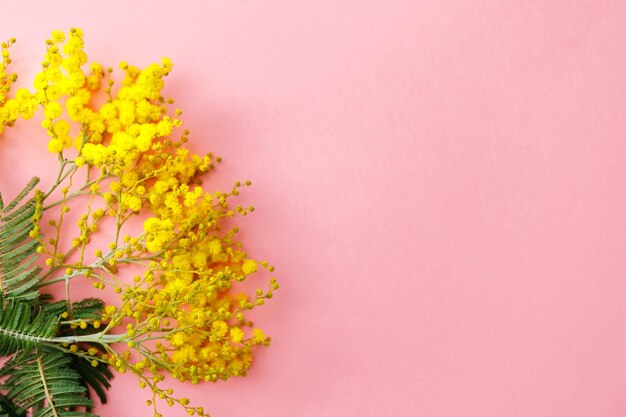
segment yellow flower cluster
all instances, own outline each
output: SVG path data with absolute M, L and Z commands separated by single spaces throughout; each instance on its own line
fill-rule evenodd
M 245 376 L 252 362 L 252 347 L 269 344 L 270 338 L 245 318 L 246 312 L 271 298 L 278 285 L 272 277 L 266 290 L 257 289 L 254 295 L 235 290 L 236 284 L 263 269 L 273 272 L 272 265 L 250 259 L 233 238 L 238 229 L 222 230 L 221 219 L 251 212 L 254 208 L 230 207 L 230 202 L 248 182 L 235 184 L 230 192 L 208 192 L 202 186 L 200 176 L 213 169 L 220 160 L 211 154 L 195 155 L 185 148 L 189 131 L 179 132 L 181 111 L 168 108 L 174 101 L 163 98 L 164 79 L 172 70 L 172 62 L 167 58 L 141 69 L 125 63 L 119 64 L 124 76 L 119 87 L 115 86 L 113 70 L 92 62 L 87 73 L 82 70 L 88 63 L 81 29 L 72 29 L 67 35 L 56 30 L 48 41 L 42 70 L 35 78 L 33 92 L 21 88 L 13 99 L 8 99 L 9 87 L 15 78 L 5 73 L 9 60 L 7 49 L 13 41 L 2 45 L 3 60 L 0 69 L 0 126 L 11 126 L 18 118 L 29 119 L 38 107 L 43 109 L 43 126 L 49 135 L 48 150 L 59 155 L 60 165 L 58 179 L 49 192 L 43 193 L 44 206 L 54 236 L 42 241 L 38 251 L 47 256 L 48 271 L 43 285 L 79 278 L 92 280 L 95 289 L 112 288 L 120 295 L 120 304 L 107 306 L 98 320 L 75 324 L 82 329 L 94 328 L 94 332 L 77 340 L 102 344 L 103 351 L 81 350 L 80 342 L 68 348 L 93 362 L 105 361 L 121 372 L 131 371 L 140 378 L 140 386 L 152 388 L 152 406 L 159 397 L 169 404 L 179 403 L 192 414 L 203 414 L 203 409 L 189 407 L 186 399 L 177 399 L 158 385 L 166 372 L 183 381 L 213 381 L 234 376 Z M 76 198 L 83 209 L 78 222 L 78 233 L 71 236 L 71 250 L 64 251 L 59 243 L 69 231 L 64 220 Z M 93 233 L 110 230 L 109 247 L 99 247 L 92 240 Z M 138 214 L 144 216 L 143 229 L 138 232 L 128 221 Z M 129 283 L 121 269 L 127 266 L 139 273 Z M 72 320 L 72 312 L 68 311 L 63 319 Z M 73 147 L 72 158 L 65 153 Z
M 11 89 L 11 85 L 17 81 L 17 74 L 7 72 L 7 68 L 11 62 L 9 48 L 15 43 L 15 39 L 11 38 L 8 42 L 4 42 L 0 44 L 0 51 L 2 56 L 0 62 L 0 135 L 6 126 L 13 126 L 16 120 L 20 117 L 24 119 L 28 119 L 32 118 L 37 108 L 38 103 L 31 93 L 26 89 L 19 89 L 16 93 L 15 99 L 9 99 L 9 94 Z

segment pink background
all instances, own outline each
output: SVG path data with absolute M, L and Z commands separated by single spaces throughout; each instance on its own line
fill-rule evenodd
M 283 288 L 259 316 L 259 322 L 273 337 L 273 347 L 260 353 L 249 378 L 183 388 L 193 401 L 205 404 L 215 417 L 268 416 L 585 417 L 626 416 L 626 1 L 425 0 L 421 1 L 327 0 L 250 0 L 166 2 L 127 0 L 96 3 L 81 1 L 3 2 L 0 38 L 18 37 L 13 54 L 23 80 L 31 80 L 43 53 L 43 41 L 53 28 L 83 27 L 90 58 L 113 66 L 123 59 L 142 66 L 167 54 L 176 62 L 166 91 L 179 99 L 195 150 L 213 150 L 226 160 L 213 179 L 216 188 L 248 177 L 255 183 L 242 199 L 255 204 L 257 212 L 241 221 L 251 254 L 274 261 Z M 1 191 L 10 194 L 33 173 L 50 176 L 56 160 L 45 151 L 45 134 L 26 135 L 22 126 L 0 139 Z M 99 409 L 106 416 L 150 415 L 132 375 L 117 379 L 109 406 Z M 168 409 L 166 416 L 183 416 L 179 409 Z

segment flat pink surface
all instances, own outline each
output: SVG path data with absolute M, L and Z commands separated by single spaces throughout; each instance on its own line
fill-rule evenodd
M 142 66 L 167 54 L 176 62 L 166 92 L 178 98 L 195 150 L 211 149 L 226 159 L 213 180 L 216 187 L 249 177 L 255 183 L 243 198 L 258 210 L 240 222 L 251 254 L 274 261 L 283 287 L 257 320 L 273 337 L 273 347 L 260 353 L 248 379 L 179 388 L 218 417 L 424 416 L 429 417 L 612 417 L 626 414 L 626 1 L 400 0 L 247 0 L 166 2 L 129 0 L 96 3 L 83 1 L 15 1 L 3 3 L 0 36 L 19 38 L 13 50 L 17 70 L 29 81 L 43 55 L 43 40 L 53 28 L 83 27 L 90 58 L 115 66 L 122 58 Z M 0 189 L 9 194 L 31 174 L 52 175 L 56 160 L 45 151 L 45 136 L 24 135 L 20 126 L 0 139 Z M 105 416 L 151 415 L 132 375 L 117 377 L 109 405 L 98 410 Z M 183 416 L 180 409 L 165 410 L 167 416 Z

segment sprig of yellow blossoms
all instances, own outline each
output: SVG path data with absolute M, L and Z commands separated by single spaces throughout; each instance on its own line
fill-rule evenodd
M 89 60 L 84 50 L 83 31 L 73 28 L 66 34 L 56 30 L 46 42 L 46 54 L 31 90 L 21 88 L 9 99 L 10 89 L 17 77 L 7 72 L 10 61 L 9 49 L 15 39 L 1 44 L 2 60 L 0 67 L 0 131 L 20 119 L 31 119 L 39 109 L 43 112 L 42 126 L 49 136 L 48 150 L 59 157 L 59 173 L 50 190 L 36 192 L 38 208 L 37 223 L 31 235 L 41 241 L 38 251 L 46 260 L 47 270 L 40 285 L 65 284 L 67 304 L 62 320 L 81 330 L 80 335 L 61 336 L 56 339 L 63 348 L 97 365 L 104 361 L 120 372 L 132 372 L 137 376 L 141 387 L 152 389 L 148 402 L 157 417 L 156 399 L 163 399 L 168 405 L 180 404 L 192 415 L 206 415 L 202 407 L 191 407 L 188 399 L 174 397 L 172 389 L 161 388 L 161 382 L 168 374 L 182 381 L 192 382 L 224 380 L 232 376 L 245 376 L 251 364 L 253 346 L 269 344 L 270 339 L 246 318 L 246 313 L 272 297 L 279 284 L 271 277 L 266 289 L 257 289 L 253 296 L 234 291 L 234 286 L 262 268 L 272 272 L 272 265 L 250 259 L 234 239 L 237 229 L 223 230 L 220 220 L 253 211 L 252 207 L 230 207 L 230 201 L 247 182 L 235 184 L 230 192 L 207 192 L 199 179 L 221 161 L 211 154 L 195 155 L 185 148 L 189 132 L 181 129 L 181 110 L 169 111 L 173 100 L 162 97 L 165 78 L 173 67 L 168 58 L 141 69 L 122 62 L 119 67 L 125 75 L 118 88 L 114 82 L 112 69 L 91 62 L 88 73 L 83 70 Z M 105 306 L 99 319 L 90 320 L 76 319 L 72 314 L 69 282 L 75 279 L 90 280 L 97 289 L 110 288 L 119 295 L 119 303 Z M 109 233 L 108 246 L 99 247 L 92 237 L 96 232 Z M 139 215 L 143 218 L 143 228 L 138 231 L 131 220 Z M 77 222 L 69 223 L 70 211 L 80 210 Z

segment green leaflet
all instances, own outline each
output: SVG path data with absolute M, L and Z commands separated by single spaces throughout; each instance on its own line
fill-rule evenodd
M 22 411 L 30 408 L 37 409 L 37 404 L 46 398 L 46 393 L 56 392 L 55 401 L 57 408 L 50 407 L 44 412 L 33 416 L 91 416 L 93 414 L 75 411 L 76 407 L 82 407 L 89 411 L 93 405 L 86 387 L 91 386 L 102 403 L 106 403 L 106 391 L 110 386 L 110 380 L 114 377 L 107 364 L 100 363 L 94 368 L 88 361 L 58 350 L 54 336 L 70 334 L 70 326 L 59 326 L 59 313 L 67 309 L 64 301 L 45 305 L 40 309 L 34 308 L 28 304 L 12 301 L 5 303 L 0 299 L 0 355 L 5 356 L 14 355 L 0 371 L 0 378 L 8 376 L 6 382 L 0 386 L 0 390 L 7 392 L 7 401 L 14 402 L 20 406 Z M 101 309 L 102 301 L 95 299 L 86 299 L 80 302 L 73 303 L 72 307 L 78 316 L 89 318 L 95 316 L 95 311 Z M 59 393 L 69 394 L 59 397 Z M 39 309 L 37 315 L 32 312 Z M 35 373 L 35 364 L 39 373 Z M 0 417 L 4 416 L 0 408 Z
M 71 365 L 80 375 L 81 381 L 84 385 L 92 388 L 102 404 L 107 403 L 106 392 L 111 386 L 110 382 L 114 375 L 107 364 L 99 362 L 96 367 L 92 366 L 89 362 L 81 358 L 73 356 Z M 73 319 L 96 320 L 100 318 L 102 309 L 104 304 L 102 300 L 94 298 L 87 298 L 80 301 L 72 303 L 71 309 Z M 52 303 L 44 304 L 42 308 L 42 312 L 47 315 L 58 316 L 68 309 L 66 301 L 59 301 Z M 60 328 L 56 335 L 64 336 L 72 334 L 75 335 L 90 334 L 91 330 L 71 329 L 67 326 Z M 97 348 L 100 346 L 93 344 L 86 344 L 85 350 L 91 347 Z
M 100 319 L 103 306 L 103 301 L 99 299 L 90 297 L 77 302 L 72 303 L 71 308 L 73 319 L 95 320 Z M 64 300 L 42 305 L 42 308 L 45 313 L 57 316 L 69 309 L 66 301 Z
M 91 417 L 95 415 L 81 410 L 91 407 L 93 403 L 86 395 L 86 387 L 80 384 L 80 375 L 69 366 L 72 358 L 63 352 L 51 347 L 44 347 L 30 350 L 28 355 L 14 356 L 0 371 L 0 376 L 9 375 L 1 388 L 8 390 L 7 398 L 18 405 L 20 411 L 33 409 L 33 417 Z
M 37 254 L 36 249 L 39 244 L 37 239 L 30 238 L 29 234 L 34 229 L 33 218 L 36 212 L 36 206 L 34 197 L 24 201 L 27 195 L 32 191 L 39 181 L 35 176 L 11 202 L 5 207 L 0 194 L 0 286 L 3 298 L 8 301 L 15 300 L 32 302 L 38 298 L 39 294 L 36 286 L 39 281 L 41 268 L 35 265 Z
M 74 329 L 68 324 L 61 325 L 60 314 L 70 310 L 72 319 L 92 320 L 99 319 L 103 304 L 101 300 L 90 298 L 69 305 L 65 300 L 49 303 L 50 296 L 44 294 L 40 295 L 38 290 L 41 268 L 36 265 L 39 240 L 31 237 L 37 208 L 35 198 L 26 198 L 38 182 L 39 178 L 33 178 L 12 202 L 5 206 L 0 195 L 0 356 L 6 360 L 0 371 L 0 417 L 24 417 L 28 414 L 34 417 L 98 417 L 89 412 L 93 405 L 87 387 L 92 387 L 102 403 L 106 403 L 106 391 L 113 376 L 107 364 L 99 363 L 94 368 L 89 361 L 62 350 L 56 338 L 84 334 L 90 330 Z M 84 344 L 83 348 L 99 347 L 91 344 Z
M 72 368 L 79 373 L 81 383 L 92 388 L 102 404 L 106 404 L 107 401 L 106 392 L 111 386 L 110 382 L 114 375 L 107 364 L 99 362 L 97 367 L 93 367 L 89 362 L 77 357 L 73 357 Z M 90 411 L 89 407 L 86 411 Z M 86 393 L 89 397 L 89 392 Z
M 26 417 L 26 412 L 19 410 L 19 407 L 12 402 L 5 396 L 0 394 L 0 417 Z
M 58 316 L 47 314 L 36 314 L 33 318 L 32 308 L 29 304 L 16 302 L 12 301 L 4 302 L 0 306 L 0 355 L 6 356 L 33 347 L 39 346 L 46 343 L 49 344 L 54 343 L 53 338 L 57 332 L 59 319 Z

